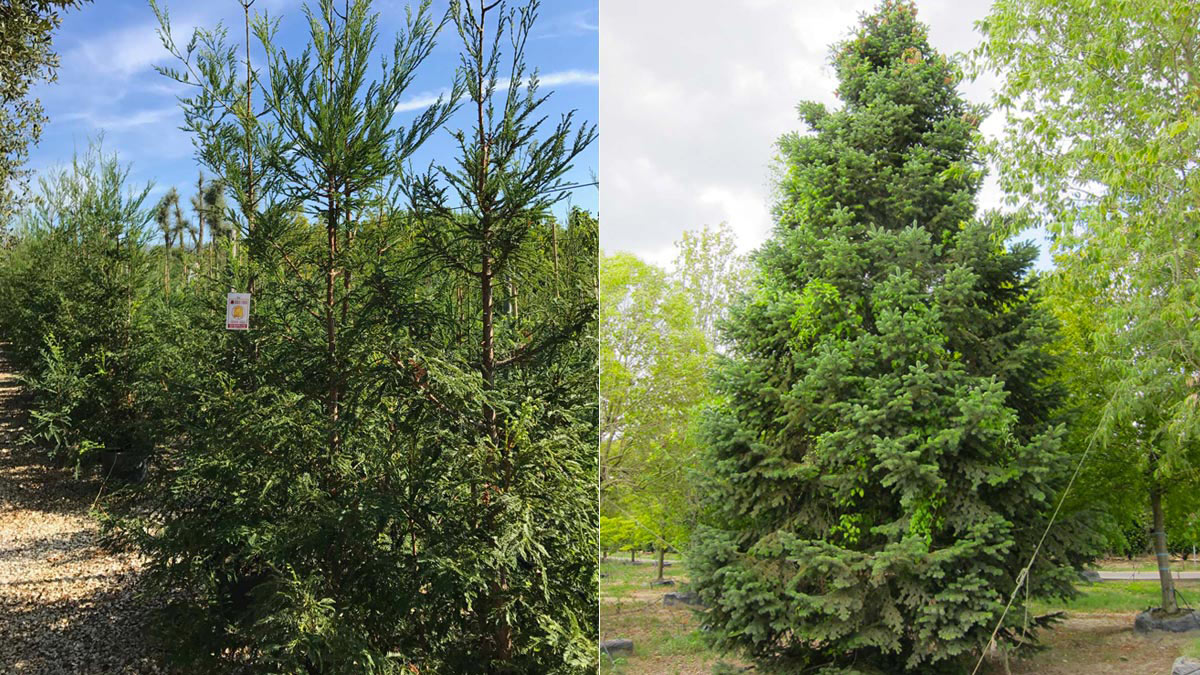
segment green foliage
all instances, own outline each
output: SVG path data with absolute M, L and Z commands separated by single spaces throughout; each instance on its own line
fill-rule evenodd
M 727 226 L 684 233 L 671 275 L 626 253 L 601 258 L 601 348 L 600 371 L 601 403 L 601 512 L 636 526 L 641 547 L 662 552 L 683 549 L 699 516 L 700 500 L 692 474 L 696 464 L 698 415 L 712 394 L 706 375 L 712 356 L 720 346 L 716 330 L 731 299 L 739 293 L 747 277 L 744 258 L 736 253 L 732 231 Z
M 225 28 L 199 29 L 187 46 L 175 45 L 165 11 L 158 7 L 164 42 L 182 64 L 162 73 L 197 86 L 180 101 L 202 165 L 214 176 L 193 204 L 212 235 L 205 250 L 198 228 L 187 251 L 177 196 L 164 201 L 163 294 L 149 308 L 148 357 L 139 373 L 162 452 L 146 486 L 111 504 L 113 533 L 147 554 L 150 587 L 169 601 L 159 627 L 187 669 L 272 672 L 580 673 L 596 668 L 596 219 L 575 209 L 562 224 L 551 216 L 571 160 L 595 137 L 591 126 L 573 137 L 569 120 L 546 133 L 539 127 L 537 86 L 497 91 L 496 57 L 480 56 L 484 34 L 513 38 L 513 81 L 524 80 L 521 52 L 537 10 L 488 7 L 498 26 L 457 2 L 439 23 L 426 2 L 412 12 L 382 68 L 369 67 L 379 21 L 365 1 L 343 5 L 327 0 L 307 10 L 311 41 L 298 55 L 274 47 L 272 19 L 246 14 L 266 64 L 239 62 L 242 45 L 230 44 Z M 449 19 L 458 25 L 480 89 L 462 85 L 401 127 L 394 110 Z M 459 137 L 467 174 L 407 175 L 406 160 L 451 117 L 465 88 L 491 126 Z M 231 288 L 253 293 L 250 332 L 223 331 L 224 296 Z M 452 203 L 440 181 L 473 193 Z M 507 100 L 493 120 L 491 101 Z
M 599 544 L 602 557 L 607 557 L 612 551 L 631 550 L 637 538 L 637 526 L 632 520 L 626 517 L 601 515 L 599 521 Z
M 54 82 L 59 60 L 52 48 L 52 34 L 62 21 L 58 12 L 82 6 L 82 0 L 7 0 L 0 12 L 0 234 L 14 213 L 23 195 L 30 172 L 22 168 L 30 146 L 38 144 L 46 117 L 39 99 L 28 97 L 29 89 L 38 82 Z
M 19 223 L 15 244 L 5 252 L 0 274 L 0 291 L 4 299 L 0 314 L 15 360 L 25 373 L 25 385 L 33 397 L 31 440 L 47 447 L 61 461 L 78 467 L 86 463 L 94 450 L 149 452 L 153 446 L 147 400 L 141 388 L 146 356 L 147 306 L 152 278 L 143 226 L 149 217 L 142 207 L 148 189 L 132 192 L 127 183 L 128 169 L 94 145 L 85 156 L 77 157 L 70 167 L 42 179 L 41 189 Z
M 751 657 L 764 672 L 964 672 L 986 643 L 1037 544 L 1072 465 L 1056 415 L 1063 392 L 1052 380 L 1054 321 L 1038 304 L 1038 278 L 1027 275 L 1036 251 L 1029 245 L 1001 246 L 1002 220 L 974 217 L 981 165 L 972 137 L 980 115 L 955 92 L 956 69 L 932 49 L 910 3 L 888 1 L 863 19 L 858 32 L 832 49 L 843 109 L 801 108 L 811 133 L 786 135 L 778 145 L 787 170 L 779 185 L 775 234 L 758 253 L 752 291 L 734 306 L 724 337 L 732 346 L 717 368 L 718 402 L 706 421 L 707 522 L 694 533 L 689 558 L 693 586 L 708 606 L 704 621 L 713 645 Z M 1029 575 L 1029 597 L 1071 597 L 1074 569 L 1088 558 L 1092 537 L 1087 514 L 1069 514 L 1051 530 Z M 1018 642 L 1023 614 L 1019 599 L 1000 636 Z
M 1194 197 L 1200 176 L 1195 164 L 1200 138 L 1196 101 L 1200 100 L 1195 34 L 1200 6 L 1166 0 L 1132 3 L 1103 0 L 1006 0 L 996 3 L 983 26 L 986 41 L 974 53 L 976 70 L 992 70 L 1003 77 L 994 102 L 1006 115 L 1006 132 L 991 147 L 1008 200 L 1025 212 L 1014 224 L 1043 226 L 1051 233 L 1057 269 L 1048 287 L 1081 368 L 1070 374 L 1073 404 L 1102 463 L 1085 480 L 1101 498 L 1097 503 L 1115 515 L 1145 510 L 1131 504 L 1131 494 L 1148 495 L 1154 520 L 1163 520 L 1162 498 L 1171 511 L 1169 490 L 1185 485 L 1195 490 L 1197 451 L 1197 391 L 1200 338 L 1194 311 L 1200 299 L 1200 238 Z M 1164 605 L 1171 604 L 1169 583 L 1164 583 Z
M 602 514 L 618 518 L 631 528 L 620 541 L 622 550 L 636 547 L 662 551 L 683 547 L 695 521 L 697 500 L 689 473 L 694 464 L 696 448 L 691 426 L 696 409 L 709 393 L 704 378 L 710 352 L 688 289 L 659 269 L 625 253 L 600 258 L 601 329 L 600 360 L 601 421 L 600 448 L 600 506 Z
M 718 327 L 734 300 L 744 291 L 749 279 L 749 270 L 745 256 L 736 253 L 734 232 L 724 223 L 714 229 L 706 226 L 695 232 L 685 231 L 677 245 L 673 276 L 689 297 L 696 316 L 696 324 L 703 333 L 710 348 L 718 348 L 721 339 Z
M 78 412 L 89 390 L 93 375 L 82 375 L 78 365 L 65 359 L 60 345 L 50 334 L 46 339 L 38 376 L 24 379 L 23 383 L 37 403 L 30 413 L 31 428 L 23 438 L 24 442 L 32 443 L 49 450 L 52 456 L 65 463 L 77 464 L 97 448 L 96 443 L 85 438 L 78 422 Z
M 549 126 L 540 111 L 547 97 L 526 64 L 524 52 L 540 7 L 536 0 L 514 10 L 506 3 L 450 2 L 450 15 L 462 41 L 460 73 L 470 128 L 451 131 L 459 152 L 452 163 L 437 163 L 424 175 L 406 176 L 402 188 L 411 200 L 416 227 L 414 248 L 422 264 L 471 291 L 476 309 L 455 333 L 454 346 L 462 368 L 473 373 L 471 393 L 450 423 L 471 425 L 459 441 L 472 448 L 475 459 L 457 474 L 469 484 L 477 514 L 458 525 L 469 538 L 459 546 L 474 558 L 460 569 L 469 576 L 475 624 L 453 648 L 457 672 L 487 667 L 489 672 L 575 672 L 594 668 L 597 621 L 596 395 L 597 221 L 576 209 L 562 232 L 549 213 L 568 194 L 565 176 L 578 156 L 596 139 L 596 125 L 575 122 L 573 110 Z M 501 90 L 501 78 L 512 84 Z
M 164 44 L 181 65 L 161 72 L 190 86 L 180 102 L 202 166 L 213 178 L 198 180 L 193 229 L 175 187 L 151 210 L 141 207 L 147 192 L 126 194 L 125 173 L 114 160 L 89 158 L 49 182 L 0 256 L 0 327 L 35 399 L 31 437 L 73 460 L 97 449 L 157 449 L 146 484 L 119 489 L 103 506 L 110 536 L 145 554 L 148 589 L 166 602 L 155 631 L 188 672 L 507 673 L 594 672 L 597 625 L 596 397 L 598 221 L 576 208 L 559 223 L 552 208 L 569 193 L 562 175 L 595 137 L 595 126 L 566 120 L 548 129 L 538 120 L 545 95 L 526 74 L 523 53 L 538 8 L 454 4 L 439 22 L 426 2 L 413 8 L 386 61 L 373 67 L 379 20 L 367 2 L 323 2 L 306 10 L 311 44 L 297 54 L 276 47 L 274 19 L 245 14 L 266 62 L 252 64 L 224 28 L 198 29 L 187 45 L 176 45 L 165 10 L 156 6 Z M 401 126 L 395 112 L 440 31 L 452 21 L 465 41 L 463 76 L 447 96 Z M 409 175 L 407 159 L 450 120 L 466 91 L 481 128 L 456 134 L 461 154 L 428 175 Z M 251 331 L 222 329 L 227 291 L 252 292 Z M 500 88 L 498 63 L 511 61 L 510 81 L 529 85 Z

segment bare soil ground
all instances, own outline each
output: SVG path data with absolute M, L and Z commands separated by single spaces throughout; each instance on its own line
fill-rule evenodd
M 1049 649 L 1026 661 L 1012 661 L 1011 675 L 1076 675 L 1082 672 L 1098 675 L 1169 675 L 1173 663 L 1180 653 L 1197 640 L 1197 633 L 1171 634 L 1159 632 L 1140 634 L 1133 630 L 1134 613 L 1069 613 L 1066 621 L 1054 629 L 1044 633 L 1044 640 Z M 989 675 L 999 675 L 1005 672 L 1002 663 L 993 663 Z
M 708 649 L 701 639 L 695 614 L 684 606 L 662 606 L 662 596 L 679 588 L 650 588 L 647 583 L 655 576 L 652 566 L 605 563 L 601 568 L 607 573 L 601 584 L 601 639 L 628 638 L 634 640 L 635 650 L 633 656 L 601 657 L 601 673 L 628 675 L 640 674 L 689 675 L 708 674 L 722 657 Z M 981 671 L 981 675 L 1075 675 L 1086 672 L 1090 675 L 1169 675 L 1174 659 L 1200 642 L 1200 633 L 1172 634 L 1157 632 L 1148 635 L 1136 633 L 1133 628 L 1136 611 L 1067 611 L 1066 619 L 1054 628 L 1041 632 L 1041 639 L 1047 648 L 1027 659 L 1006 662 L 999 656 L 989 657 Z M 686 581 L 686 572 L 681 567 L 668 574 L 681 582 Z M 723 658 L 731 664 L 744 665 L 737 657 Z
M 16 382 L 0 354 L 0 673 L 39 675 L 143 674 L 165 672 L 146 638 L 146 608 L 135 596 L 141 563 L 135 556 L 107 551 L 98 546 L 98 526 L 87 514 L 102 482 L 98 479 L 76 480 L 71 471 L 49 466 L 40 452 L 18 446 L 21 419 Z

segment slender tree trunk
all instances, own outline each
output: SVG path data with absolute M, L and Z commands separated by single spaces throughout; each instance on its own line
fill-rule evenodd
M 340 410 L 340 390 L 339 386 L 336 349 L 337 344 L 336 307 L 335 293 L 337 276 L 336 260 L 338 243 L 337 236 L 338 214 L 334 187 L 330 179 L 327 217 L 327 259 L 326 282 L 325 313 L 328 371 L 327 412 L 330 426 L 329 433 L 329 449 L 331 456 L 336 453 L 340 444 L 340 439 L 337 428 Z
M 1153 526 L 1152 541 L 1160 580 L 1162 600 L 1162 609 L 1168 613 L 1174 613 L 1177 609 L 1174 585 L 1169 566 L 1169 554 L 1167 550 L 1165 527 L 1165 518 L 1162 506 L 1161 489 L 1156 480 L 1151 483 L 1150 499 L 1152 512 Z
M 512 300 L 512 313 L 513 319 L 519 326 L 519 295 L 518 286 L 516 280 L 509 280 L 509 288 Z
M 246 107 L 245 112 L 247 121 L 244 126 L 246 138 L 245 143 L 245 162 L 247 197 L 247 206 L 245 212 L 248 236 L 252 236 L 254 231 L 253 218 L 256 209 L 252 155 L 251 129 L 254 117 L 252 105 L 252 73 L 250 53 L 249 9 L 255 0 L 242 0 L 245 22 L 246 86 Z M 253 295 L 255 288 L 255 274 L 251 271 L 247 287 L 247 292 Z M 234 251 L 235 258 L 237 249 L 235 238 Z
M 491 254 L 492 238 L 490 215 L 493 205 L 487 194 L 488 167 L 490 160 L 490 140 L 485 122 L 483 93 L 485 85 L 484 73 L 481 67 L 478 76 L 480 99 L 476 103 L 478 138 L 481 148 L 481 156 L 477 179 L 476 192 L 482 219 L 482 247 L 479 273 L 482 312 L 481 373 L 485 392 L 490 394 L 495 384 L 494 318 L 494 293 L 495 271 Z M 505 616 L 508 586 L 507 575 L 503 570 L 498 579 L 489 584 L 489 607 L 493 618 L 491 650 L 494 660 L 501 663 L 511 661 L 513 648 L 512 627 Z M 510 470 L 507 449 L 501 446 L 497 426 L 496 411 L 485 398 L 482 408 L 486 432 L 498 456 L 495 479 L 490 487 L 498 495 L 507 489 Z M 484 27 L 489 6 L 485 0 L 481 0 L 478 36 L 476 46 L 481 57 L 484 52 Z M 493 529 L 492 516 L 488 515 L 488 529 Z
M 345 245 L 343 249 L 344 255 L 352 250 L 354 236 L 352 225 L 352 215 L 349 208 L 351 197 L 351 189 L 349 183 L 344 187 L 343 212 L 345 233 Z M 343 284 L 343 296 L 341 300 L 341 325 L 346 326 L 348 322 L 348 305 L 351 291 L 352 273 L 351 268 L 342 268 Z
M 198 191 L 197 195 L 200 207 L 197 211 L 198 225 L 198 232 L 196 250 L 199 254 L 203 245 L 204 233 L 205 212 L 204 203 L 204 184 L 203 173 L 201 172 L 198 177 Z
M 657 573 L 657 579 L 660 581 L 664 579 L 665 556 L 666 548 L 665 544 L 660 540 L 658 544 Z
M 171 243 L 168 238 L 164 237 L 165 242 L 164 253 L 164 286 L 165 294 L 168 299 L 170 298 L 170 268 L 169 268 L 171 249 Z
M 637 546 L 631 547 L 631 564 L 637 563 L 636 562 L 636 557 L 637 547 L 635 547 Z
M 488 251 L 484 250 L 481 259 L 480 287 L 482 310 L 482 334 L 481 373 L 485 390 L 490 392 L 494 388 L 495 374 L 493 287 L 493 276 L 492 261 Z M 482 407 L 482 411 L 487 432 L 495 447 L 497 443 L 496 412 L 485 399 Z
M 558 223 L 551 218 L 552 240 L 553 262 L 553 268 L 555 288 L 555 295 L 559 298 L 559 272 L 558 249 Z

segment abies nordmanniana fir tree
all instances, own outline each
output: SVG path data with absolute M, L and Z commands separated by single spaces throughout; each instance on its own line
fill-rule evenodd
M 1054 335 L 1050 318 L 1036 305 L 1036 278 L 1027 275 L 1036 249 L 1026 243 L 1007 250 L 998 242 L 994 218 L 974 218 L 981 163 L 971 136 L 980 117 L 955 91 L 956 69 L 932 49 L 912 4 L 887 0 L 832 52 L 844 107 L 833 112 L 811 101 L 798 107 L 812 133 L 787 135 L 778 143 L 786 170 L 780 181 L 775 233 L 758 254 L 756 288 L 735 307 L 725 329 L 734 348 L 716 372 L 723 403 L 711 413 L 706 429 L 711 510 L 689 553 L 694 587 L 709 607 L 704 621 L 716 646 L 748 655 L 763 672 L 883 673 L 959 673 L 973 665 L 1036 546 L 1071 467 L 1053 416 L 1061 394 L 1046 378 L 1052 362 L 1045 348 Z M 1031 597 L 1071 595 L 1072 567 L 1081 563 L 1083 524 L 1068 516 L 1053 527 L 1029 575 Z M 999 635 L 1015 640 L 1040 623 L 1023 611 L 1024 590 Z

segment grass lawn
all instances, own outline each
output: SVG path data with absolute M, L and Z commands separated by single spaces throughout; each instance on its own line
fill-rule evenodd
M 1067 619 L 1056 628 L 1041 635 L 1048 649 L 1029 659 L 1008 664 L 1012 675 L 1075 675 L 1081 666 L 1091 667 L 1087 672 L 1126 675 L 1165 675 L 1176 657 L 1184 653 L 1200 658 L 1200 637 L 1169 634 L 1139 635 L 1132 630 L 1134 616 L 1140 610 L 1159 604 L 1159 588 L 1155 581 L 1122 581 L 1080 585 L 1081 596 L 1068 603 L 1035 602 L 1031 610 L 1037 613 L 1064 610 Z M 693 610 L 683 606 L 663 606 L 662 595 L 677 589 L 649 586 L 656 575 L 653 563 L 631 565 L 627 558 L 613 557 L 601 564 L 600 639 L 627 638 L 635 641 L 634 655 L 610 658 L 602 654 L 600 672 L 614 674 L 697 675 L 709 673 L 718 661 L 744 665 L 737 657 L 717 655 L 704 645 Z M 1200 581 L 1180 581 L 1178 586 L 1182 600 L 1193 602 L 1200 609 Z M 686 566 L 676 559 L 665 571 L 665 576 L 683 584 L 687 578 Z M 988 675 L 1005 675 L 1005 666 L 998 658 L 982 670 Z

